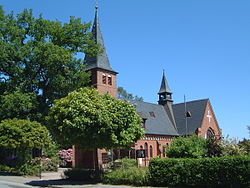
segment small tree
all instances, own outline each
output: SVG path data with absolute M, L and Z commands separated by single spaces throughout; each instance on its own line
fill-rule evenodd
M 187 137 L 181 137 L 175 138 L 172 144 L 167 148 L 167 152 L 166 153 L 168 157 L 173 158 L 201 158 L 206 156 L 207 154 L 207 150 L 206 146 L 207 144 L 205 139 L 197 136 L 198 135 L 192 135 L 192 136 L 185 138 Z
M 13 155 L 16 155 L 18 160 L 18 164 L 22 164 L 26 162 L 31 159 L 32 149 L 41 149 L 49 145 L 51 141 L 47 128 L 43 126 L 39 123 L 34 121 L 33 123 L 29 120 L 11 119 L 7 119 L 9 120 L 3 120 L 0 124 L 0 144 L 1 152 L 8 150 L 11 151 Z M 10 152 L 6 154 L 9 155 L 11 154 Z
M 66 97 L 55 101 L 55 105 L 51 108 L 47 121 L 50 129 L 54 137 L 61 143 L 68 145 L 78 145 L 85 149 L 107 148 L 106 149 L 121 147 L 125 147 L 135 142 L 143 136 L 144 132 L 142 128 L 142 123 L 141 119 L 138 115 L 134 106 L 130 102 L 116 99 L 108 94 L 100 95 L 96 89 L 86 88 L 82 88 L 71 93 Z

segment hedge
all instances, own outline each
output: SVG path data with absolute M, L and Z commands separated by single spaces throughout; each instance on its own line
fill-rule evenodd
M 214 187 L 238 187 L 236 188 L 250 187 L 250 156 L 239 156 L 237 157 L 228 157 L 212 158 L 190 159 L 156 159 L 152 159 L 149 166 L 150 178 L 151 183 L 155 186 L 191 186 Z
M 144 186 L 149 185 L 148 178 L 148 168 L 146 167 L 139 167 L 141 168 L 135 167 L 131 167 L 127 169 L 123 168 L 118 168 L 106 174 L 104 174 L 103 181 L 102 183 L 108 184 L 119 185 L 127 185 Z

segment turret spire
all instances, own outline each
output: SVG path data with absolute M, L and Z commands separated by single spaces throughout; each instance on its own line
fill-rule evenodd
M 162 94 L 167 93 L 172 94 L 172 93 L 169 87 L 165 74 L 165 70 L 163 70 L 163 75 L 160 89 L 158 93 L 158 94 Z
M 176 124 L 173 112 L 172 106 L 173 102 L 172 97 L 172 92 L 169 87 L 165 74 L 165 72 L 163 69 L 163 73 L 161 85 L 159 92 L 158 91 L 159 99 L 158 104 L 163 105 L 170 119 L 175 127 L 176 129 Z
M 102 52 L 97 55 L 96 57 L 92 57 L 87 54 L 86 55 L 84 59 L 84 61 L 87 65 L 86 70 L 90 70 L 93 69 L 98 68 L 114 72 L 116 73 L 111 67 L 109 61 L 106 51 L 102 34 L 100 27 L 98 13 L 98 6 L 96 3 L 95 10 L 96 8 L 94 22 L 92 28 L 93 38 L 96 42 L 96 43 L 100 45 L 102 49 Z

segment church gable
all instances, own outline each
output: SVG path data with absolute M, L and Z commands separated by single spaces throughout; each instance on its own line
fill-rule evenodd
M 177 129 L 179 134 L 182 135 L 188 135 L 195 134 L 200 127 L 201 129 L 206 107 L 209 100 L 207 99 L 202 99 L 204 100 L 199 100 L 191 101 L 186 103 L 186 111 L 190 113 L 191 117 L 187 117 L 187 124 L 186 121 L 185 114 L 186 116 L 185 107 L 185 103 L 174 104 L 172 107 L 173 107 L 173 110 L 175 118 Z
M 221 129 L 220 129 L 214 112 L 211 104 L 209 100 L 206 106 L 205 113 L 203 117 L 203 120 L 200 129 L 198 131 L 198 135 L 204 137 L 204 138 L 208 138 L 214 135 L 216 138 L 220 138 L 221 136 Z

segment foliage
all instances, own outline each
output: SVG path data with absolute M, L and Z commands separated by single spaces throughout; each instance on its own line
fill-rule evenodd
M 44 115 L 52 104 L 54 100 L 66 96 L 69 92 L 86 85 L 89 81 L 89 74 L 84 71 L 84 66 L 78 55 L 85 53 L 94 56 L 100 51 L 100 47 L 92 39 L 92 34 L 90 31 L 90 24 L 81 24 L 81 20 L 71 17 L 69 23 L 62 23 L 58 21 L 52 21 L 44 19 L 41 14 L 38 19 L 33 16 L 32 10 L 25 10 L 21 13 L 16 15 L 12 14 L 6 14 L 0 5 L 0 94 L 2 96 L 4 91 L 11 93 L 17 90 L 23 93 L 27 93 L 26 97 L 31 97 L 30 99 L 26 99 L 18 93 L 11 97 L 21 97 L 26 106 L 33 100 L 33 96 L 29 93 L 34 93 L 37 99 L 27 110 L 33 109 L 38 101 L 38 106 L 37 111 Z M 11 108 L 14 105 L 10 105 L 11 112 L 16 109 Z M 24 111 L 20 109 L 21 113 Z
M 205 139 L 201 137 L 195 136 L 197 135 L 193 135 L 189 137 L 179 137 L 174 139 L 173 143 L 169 146 L 168 147 L 166 153 L 168 157 L 173 158 L 192 158 L 213 157 L 233 156 L 236 155 L 244 155 L 247 153 L 245 148 L 240 145 L 239 145 L 237 140 L 233 138 L 228 138 L 230 137 L 218 139 L 212 137 L 208 139 Z
M 129 93 L 122 87 L 118 87 L 118 96 L 120 99 L 127 100 L 144 101 L 143 100 L 143 98 L 142 97 L 138 97 L 137 95 L 134 96 L 133 94 Z
M 124 159 L 120 159 L 116 161 L 121 162 L 119 163 L 122 165 L 118 166 L 124 169 L 128 169 L 132 167 L 137 167 L 137 161 L 135 159 L 123 158 Z
M 214 138 L 211 138 L 207 140 L 208 156 L 211 157 L 216 157 L 229 156 L 240 155 L 244 155 L 247 153 L 247 149 L 241 146 L 235 138 L 231 138 L 227 137 L 228 138 L 222 138 L 218 140 Z
M 249 139 L 245 139 L 245 137 L 243 140 L 239 142 L 239 144 L 240 148 L 242 148 L 249 156 L 250 154 L 250 140 Z
M 121 184 L 132 185 L 141 186 L 145 185 L 144 186 L 149 184 L 148 179 L 148 168 L 146 167 L 142 167 L 138 168 L 137 165 L 137 163 L 135 159 L 129 159 L 126 158 L 115 161 L 115 162 L 121 164 L 118 166 L 114 165 L 114 168 L 110 171 L 103 175 L 103 183 L 110 184 L 114 184 L 116 185 Z
M 33 122 L 29 120 L 21 120 L 14 118 L 16 119 L 11 119 L 3 120 L 0 124 L 0 147 L 16 149 L 20 149 L 35 148 L 40 149 L 44 147 L 49 144 L 50 140 L 49 134 L 47 128 L 43 126 L 39 123 L 34 121 Z
M 10 93 L 5 92 L 1 97 L 0 95 L 0 107 L 1 105 L 0 112 L 0 120 L 6 119 L 10 119 L 14 118 L 23 119 L 29 118 L 30 119 L 34 119 L 35 116 L 38 117 L 38 114 L 34 114 L 36 113 L 36 109 L 38 106 L 38 102 L 36 98 L 36 94 L 34 93 L 23 93 L 19 91 L 14 91 L 16 92 Z
M 246 153 L 244 149 L 239 146 L 238 142 L 235 138 L 231 138 L 227 137 L 228 138 L 219 140 L 218 145 L 219 143 L 219 145 L 222 149 L 221 154 L 222 152 L 222 156 L 226 156 L 241 155 L 245 155 Z
M 48 143 L 48 146 L 44 148 L 43 149 L 43 156 L 48 158 L 52 158 L 57 157 L 59 160 L 58 154 L 60 146 L 54 141 L 50 141 L 52 142 Z
M 193 135 L 191 136 L 186 138 L 187 137 L 179 137 L 174 139 L 172 144 L 168 147 L 166 153 L 168 157 L 173 158 L 201 158 L 206 156 L 207 155 L 206 140 L 203 138 Z
M 103 179 L 103 183 L 110 184 L 120 185 L 123 184 L 129 185 L 144 186 L 149 185 L 148 178 L 148 168 L 146 167 L 139 167 L 139 168 L 135 166 L 136 167 L 123 168 L 121 167 L 114 170 L 105 174 L 104 175 Z
M 40 169 L 40 165 L 42 167 L 42 171 L 44 172 L 51 171 L 57 171 L 58 167 L 59 160 L 58 157 L 46 158 L 48 157 L 37 157 L 31 160 L 31 161 L 26 164 L 28 164 L 32 166 L 39 166 Z
M 10 173 L 11 172 L 15 172 L 15 168 L 7 166 L 8 165 L 0 165 L 0 172 L 6 172 Z
M 150 178 L 154 185 L 159 186 L 191 186 L 214 187 L 237 187 L 237 188 L 250 186 L 250 156 L 239 156 L 235 157 L 228 157 L 193 159 L 152 159 L 149 166 Z
M 106 148 L 106 149 L 118 147 L 125 147 L 135 142 L 143 136 L 143 130 L 141 126 L 141 120 L 136 111 L 135 107 L 130 102 L 116 99 L 109 94 L 101 95 L 96 89 L 86 88 L 82 88 L 71 93 L 66 97 L 55 101 L 55 104 L 50 111 L 47 119 L 51 132 L 58 141 L 67 145 L 78 145 L 85 149 Z
M 36 163 L 28 162 L 25 163 L 18 168 L 17 168 L 16 172 L 20 175 L 27 175 L 34 176 L 38 176 L 40 172 L 40 165 Z
M 12 119 L 8 119 L 4 120 L 0 123 L 0 148 L 1 148 L 0 152 L 2 159 L 3 164 L 9 165 L 9 166 L 18 168 L 23 165 L 32 160 L 32 153 L 34 149 L 41 149 L 50 145 L 51 139 L 48 132 L 47 128 L 43 126 L 39 123 L 34 121 L 26 120 Z M 26 169 L 25 165 L 23 168 Z
M 65 171 L 64 170 L 64 175 L 67 179 L 75 181 L 92 181 L 99 182 L 101 180 L 102 172 L 97 170 L 89 169 L 73 168 L 74 169 L 69 169 Z

